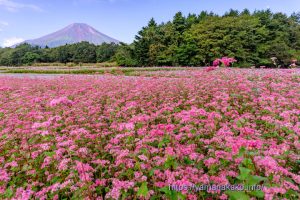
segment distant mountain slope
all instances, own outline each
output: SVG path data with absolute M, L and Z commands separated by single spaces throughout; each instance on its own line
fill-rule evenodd
M 104 34 L 98 31 L 92 27 L 86 24 L 82 23 L 74 23 L 62 29 L 48 35 L 35 39 L 31 40 L 27 40 L 21 43 L 28 43 L 32 45 L 37 45 L 43 47 L 47 46 L 50 47 L 56 47 L 61 46 L 67 44 L 72 44 L 80 42 L 85 41 L 98 45 L 104 43 L 104 42 L 109 43 L 119 43 L 119 41 Z

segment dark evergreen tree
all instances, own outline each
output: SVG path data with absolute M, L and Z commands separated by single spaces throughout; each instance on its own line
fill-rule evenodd
M 111 61 L 116 52 L 118 48 L 118 45 L 114 43 L 109 43 L 111 44 L 105 43 L 102 44 L 96 47 L 97 62 L 104 62 Z

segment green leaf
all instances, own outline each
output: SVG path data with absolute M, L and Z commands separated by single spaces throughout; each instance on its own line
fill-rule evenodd
M 177 107 L 177 108 L 174 109 L 174 112 L 180 112 L 181 110 L 181 109 Z
M 168 198 L 168 199 L 173 200 L 178 200 L 178 198 L 182 199 L 186 199 L 185 195 L 184 195 L 181 193 L 173 190 L 169 190 L 171 189 L 167 186 L 158 190 L 164 193 L 165 193 Z
M 170 200 L 178 200 L 178 193 L 175 191 L 171 191 Z
M 55 152 L 44 152 L 45 155 L 51 157 L 53 157 L 55 154 Z
M 239 150 L 239 152 L 238 157 L 242 157 L 246 151 L 245 147 L 242 146 Z
M 254 196 L 260 198 L 264 198 L 264 192 L 260 191 L 252 191 L 248 193 L 252 196 Z
M 124 174 L 128 177 L 132 176 L 134 173 L 134 171 L 130 168 L 127 170 L 126 171 Z
M 267 179 L 267 178 L 259 176 L 253 176 L 251 175 L 247 177 L 246 182 L 247 184 L 251 186 L 251 185 L 255 185 L 261 182 L 262 181 L 268 180 Z
M 63 180 L 59 177 L 54 177 L 51 181 L 51 183 L 58 183 L 62 181 Z
M 13 195 L 13 191 L 10 189 L 6 189 L 5 194 L 6 199 L 7 198 L 11 198 Z
M 296 198 L 299 197 L 299 193 L 298 192 L 293 190 L 294 189 L 290 189 L 284 194 L 284 198 L 285 197 L 288 199 L 298 199 L 300 198 Z
M 245 192 L 239 191 L 228 191 L 224 192 L 231 198 L 228 199 L 233 200 L 250 200 L 250 198 Z
M 187 157 L 184 157 L 184 163 L 188 165 L 192 164 L 194 162 Z
M 149 151 L 145 148 L 143 148 L 139 151 L 143 154 L 147 154 L 148 152 Z
M 173 169 L 176 169 L 178 165 L 176 161 L 172 156 L 168 156 L 168 157 L 164 164 L 165 169 L 169 169 L 169 168 L 173 167 Z
M 236 124 L 238 128 L 241 128 L 242 127 L 242 123 L 238 120 Z
M 168 195 L 171 195 L 171 191 L 167 185 L 166 187 L 164 187 L 160 189 L 158 190 L 162 192 L 163 192 Z
M 192 129 L 190 132 L 193 134 L 196 134 L 197 130 L 196 132 L 196 129 Z
M 166 144 L 170 143 L 170 140 L 167 138 L 163 138 L 162 141 L 159 142 L 158 147 L 161 148 Z
M 240 174 L 237 178 L 240 180 L 246 180 L 249 175 L 251 171 L 250 169 L 242 167 L 239 167 L 240 171 Z
M 143 182 L 137 193 L 138 196 L 141 196 L 146 197 L 147 196 L 149 191 L 147 185 L 147 183 L 145 182 Z
M 135 125 L 136 129 L 139 129 L 143 127 L 143 124 L 141 123 L 136 123 Z
M 126 143 L 132 143 L 134 141 L 134 137 L 130 136 L 126 138 Z
M 31 167 L 33 166 L 27 164 L 23 165 L 22 170 L 23 171 L 29 171 L 29 170 L 33 168 Z
M 130 195 L 126 192 L 122 192 L 122 194 L 121 199 L 124 200 Z
M 158 200 L 160 198 L 157 196 L 151 196 L 150 200 Z
M 152 176 L 154 175 L 154 170 L 155 172 L 156 168 L 154 168 L 150 170 L 149 175 Z
M 242 165 L 243 164 L 248 167 L 253 165 L 253 163 L 251 159 L 247 158 L 246 158 L 242 161 Z
M 180 199 L 185 200 L 186 198 L 186 196 L 180 192 L 178 192 L 177 195 L 179 198 Z

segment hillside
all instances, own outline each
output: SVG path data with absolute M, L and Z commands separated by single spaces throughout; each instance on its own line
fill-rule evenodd
M 62 29 L 55 32 L 39 38 L 25 41 L 22 43 L 28 43 L 32 45 L 37 45 L 43 47 L 47 46 L 50 47 L 56 47 L 61 46 L 67 44 L 71 44 L 78 43 L 84 41 L 97 45 L 104 43 L 119 43 L 119 41 L 100 32 L 88 25 L 83 23 L 74 23 Z

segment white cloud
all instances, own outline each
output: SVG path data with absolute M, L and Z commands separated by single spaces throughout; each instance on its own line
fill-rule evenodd
M 83 3 L 93 3 L 106 2 L 113 3 L 117 1 L 118 0 L 73 0 L 72 2 L 74 3 L 72 4 L 76 6 Z
M 0 26 L 8 26 L 8 22 L 2 21 L 0 21 Z
M 35 5 L 31 4 L 26 4 L 20 3 L 10 0 L 0 0 L 0 8 L 3 8 L 9 11 L 14 12 L 15 12 L 21 9 L 29 9 L 37 11 L 41 11 L 43 10 L 39 7 Z
M 2 32 L 4 28 L 4 26 L 8 26 L 8 22 L 2 21 L 0 19 L 0 32 Z
M 23 38 L 13 37 L 11 38 L 4 39 L 4 40 L 2 44 L 3 47 L 9 47 L 22 42 L 25 40 Z

